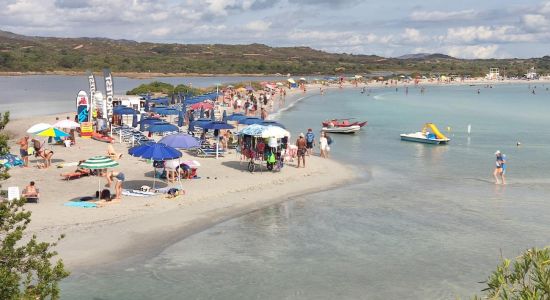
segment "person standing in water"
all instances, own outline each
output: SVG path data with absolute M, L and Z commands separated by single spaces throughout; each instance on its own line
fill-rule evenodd
M 495 184 L 506 184 L 506 180 L 505 177 L 507 165 L 506 159 L 506 155 L 501 153 L 498 149 L 495 153 L 496 159 L 496 163 L 495 169 L 493 174 L 495 179 Z M 501 182 L 499 179 L 500 176 Z

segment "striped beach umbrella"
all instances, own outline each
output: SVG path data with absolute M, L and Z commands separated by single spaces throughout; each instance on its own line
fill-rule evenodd
M 111 168 L 115 167 L 119 165 L 118 162 L 117 162 L 106 156 L 95 156 L 93 157 L 88 159 L 83 162 L 79 165 L 81 168 L 92 169 L 92 170 L 97 169 L 104 169 Z
M 93 170 L 113 168 L 119 165 L 118 162 L 117 162 L 106 156 L 95 156 L 86 160 L 79 165 L 79 167 Z M 99 177 L 98 184 L 98 190 L 101 195 L 101 177 Z

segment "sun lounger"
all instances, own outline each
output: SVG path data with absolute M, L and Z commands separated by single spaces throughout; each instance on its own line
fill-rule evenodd
M 195 155 L 202 157 L 216 157 L 216 155 L 221 157 L 224 156 L 225 152 L 223 149 L 218 149 L 217 154 L 216 153 L 216 149 L 214 148 L 197 148 L 197 154 Z
M 62 177 L 63 175 L 63 179 L 69 181 L 69 180 L 78 179 L 84 176 L 89 176 L 91 173 L 91 171 L 85 171 L 81 172 L 76 172 L 64 174 L 61 174 Z

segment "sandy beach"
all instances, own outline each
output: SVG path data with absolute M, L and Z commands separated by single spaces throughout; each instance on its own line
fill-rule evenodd
M 31 156 L 29 168 L 15 168 L 10 171 L 11 178 L 3 182 L 3 187 L 18 186 L 21 190 L 32 180 L 40 190 L 40 204 L 27 203 L 25 208 L 32 212 L 32 220 L 29 233 L 36 234 L 43 240 L 51 240 L 62 234 L 67 235 L 57 248 L 61 257 L 70 269 L 105 266 L 118 262 L 135 259 L 152 254 L 188 235 L 228 219 L 287 199 L 292 196 L 324 190 L 353 181 L 357 177 L 354 168 L 329 159 L 323 159 L 316 156 L 306 157 L 307 168 L 296 169 L 295 162 L 288 163 L 280 173 L 267 171 L 251 173 L 246 170 L 246 164 L 234 151 L 222 158 L 199 158 L 185 151 L 182 158 L 198 160 L 201 164 L 198 172 L 200 179 L 186 180 L 182 182 L 187 194 L 171 200 L 162 195 L 147 197 L 123 196 L 122 201 L 99 208 L 79 208 L 63 206 L 65 202 L 77 197 L 90 196 L 96 191 L 100 179 L 102 188 L 106 179 L 95 176 L 66 181 L 59 174 L 73 171 L 76 166 L 56 167 L 61 164 L 79 161 L 97 155 L 105 155 L 108 144 L 89 139 L 77 138 L 76 145 L 69 148 L 57 145 L 48 146 L 55 152 L 50 169 L 40 169 L 36 167 L 37 159 Z M 114 143 L 115 151 L 126 154 L 119 160 L 120 166 L 116 169 L 126 174 L 125 189 L 138 189 L 144 185 L 153 186 L 153 169 L 151 164 L 127 154 L 128 148 L 126 144 Z M 54 123 L 56 115 L 62 119 L 73 114 L 62 114 L 19 119 L 11 121 L 5 129 L 15 138 L 11 140 L 12 154 L 17 152 L 16 138 L 24 135 L 27 128 L 39 122 Z M 168 183 L 157 181 L 157 187 L 165 187 Z M 176 182 L 169 186 L 180 186 Z M 293 141 L 298 133 L 293 133 Z

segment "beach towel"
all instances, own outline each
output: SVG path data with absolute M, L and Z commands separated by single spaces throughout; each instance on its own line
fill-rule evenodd
M 71 201 L 64 203 L 64 206 L 74 207 L 91 208 L 96 208 L 98 207 L 96 203 L 90 202 L 78 202 Z
M 127 196 L 140 197 L 146 197 L 153 196 L 156 194 L 153 192 L 146 192 L 139 190 L 131 190 L 123 189 L 122 194 L 123 195 Z

